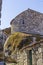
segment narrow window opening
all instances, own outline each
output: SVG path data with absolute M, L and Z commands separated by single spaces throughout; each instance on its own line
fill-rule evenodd
M 23 19 L 22 24 L 24 24 L 24 20 Z
M 24 19 L 20 19 L 20 23 L 23 24 L 24 24 Z

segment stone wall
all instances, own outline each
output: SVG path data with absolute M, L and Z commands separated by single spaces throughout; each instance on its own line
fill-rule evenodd
M 21 32 L 32 33 L 39 34 L 43 34 L 43 14 L 30 9 L 29 9 L 25 11 L 20 14 L 14 18 L 11 22 L 11 33 L 18 32 L 18 31 Z
M 24 49 L 21 53 L 19 52 L 17 53 L 17 61 L 18 62 L 17 65 L 43 65 L 43 43 L 36 44 L 36 46 L 33 47 L 31 50 Z M 30 54 L 30 51 L 32 51 L 32 58 Z M 31 58 L 31 59 L 30 59 Z
M 30 65 L 29 62 L 29 51 L 25 50 L 21 51 L 23 52 L 17 52 L 17 65 Z
M 34 49 L 32 51 L 32 65 L 43 65 L 43 53 L 42 48 L 43 50 L 43 45 L 41 45 L 41 42 L 38 46 L 34 47 Z M 42 44 L 43 44 L 43 43 L 42 42 Z M 40 45 L 40 46 L 39 47 L 39 45 Z

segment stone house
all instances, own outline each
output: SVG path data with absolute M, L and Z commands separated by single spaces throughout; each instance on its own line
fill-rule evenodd
M 33 10 L 29 9 L 27 10 L 26 10 L 17 16 L 12 20 L 10 24 L 11 24 L 11 33 L 18 32 L 33 33 L 34 34 L 43 34 L 43 14 Z
M 36 11 L 30 9 L 26 10 L 17 16 L 12 20 L 10 24 L 11 24 L 11 34 L 17 33 L 16 32 L 20 32 L 23 33 L 27 35 L 27 34 L 30 35 L 31 34 L 32 36 L 29 36 L 28 41 L 30 39 L 30 37 L 32 38 L 32 42 L 29 43 L 28 45 L 25 46 L 25 43 L 23 39 L 23 42 L 21 41 L 23 43 L 22 46 L 21 43 L 19 45 L 20 48 L 18 52 L 18 47 L 17 48 L 14 47 L 16 49 L 17 52 L 13 54 L 13 59 L 15 59 L 16 57 L 17 63 L 14 63 L 14 65 L 43 65 L 43 14 Z M 6 48 L 8 48 L 9 47 L 10 48 L 10 47 L 13 47 L 10 45 L 10 47 L 8 45 L 4 47 L 5 48 L 5 51 L 6 51 Z M 11 49 L 8 49 L 9 51 L 11 51 Z M 20 35 L 21 38 L 22 34 Z M 7 50 L 7 53 L 9 53 Z M 10 44 L 10 42 L 9 43 Z M 23 47 L 21 48 L 21 47 Z M 18 39 L 17 39 L 18 40 Z M 7 40 L 8 41 L 8 40 Z M 31 41 L 31 40 L 30 41 Z M 7 43 L 6 43 L 7 44 Z M 14 51 L 13 51 L 14 52 Z M 5 52 L 6 53 L 6 52 Z M 11 54 L 11 53 L 10 53 Z M 9 56 L 9 55 L 8 56 Z M 11 56 L 11 55 L 10 56 Z M 11 65 L 11 64 L 10 65 Z

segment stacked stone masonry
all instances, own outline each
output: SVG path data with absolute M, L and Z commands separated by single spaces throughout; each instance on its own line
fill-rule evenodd
M 20 14 L 14 18 L 11 22 L 11 33 L 18 32 L 33 33 L 34 35 L 34 33 L 37 34 L 43 34 L 43 14 L 30 9 L 29 9 L 25 11 Z
M 16 32 L 22 32 L 26 33 L 30 34 L 28 33 L 33 34 L 38 34 L 43 35 L 43 14 L 30 9 L 29 9 L 25 11 L 20 14 L 13 19 L 10 24 L 11 24 L 11 34 L 15 33 Z M 36 43 L 36 38 L 33 38 L 33 42 L 31 44 L 34 43 L 35 43 L 35 45 L 33 44 L 33 46 L 31 47 L 26 48 L 22 50 L 22 52 L 17 51 L 16 56 L 17 64 L 12 64 L 15 65 L 43 65 L 43 43 Z M 15 58 L 14 56 L 16 55 L 12 56 Z

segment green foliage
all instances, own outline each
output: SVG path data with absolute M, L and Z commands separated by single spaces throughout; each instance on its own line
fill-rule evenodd
M 41 39 L 40 35 L 36 35 L 36 41 L 40 41 Z

